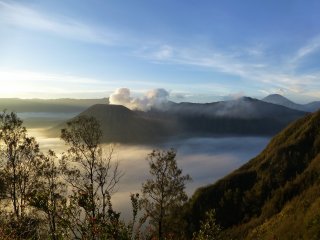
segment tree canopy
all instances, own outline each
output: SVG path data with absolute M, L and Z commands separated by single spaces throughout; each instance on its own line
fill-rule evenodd
M 155 230 L 154 234 L 160 239 L 164 239 L 164 233 L 169 234 L 171 229 L 169 220 L 179 207 L 180 209 L 188 198 L 185 192 L 185 183 L 192 178 L 188 175 L 183 175 L 181 170 L 177 165 L 175 150 L 171 149 L 167 151 L 154 150 L 148 155 L 147 159 L 150 168 L 149 170 L 151 177 L 144 182 L 142 186 L 142 192 L 141 205 L 145 212 L 144 216 L 145 220 L 149 219 L 151 224 Z

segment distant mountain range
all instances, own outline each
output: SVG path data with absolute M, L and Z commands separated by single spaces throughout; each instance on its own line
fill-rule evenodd
M 96 99 L 71 99 L 67 98 L 61 99 L 31 99 L 9 98 L 0 98 L 0 110 L 6 109 L 9 111 L 13 111 L 22 113 L 27 112 L 32 112 L 37 113 L 41 112 L 60 113 L 81 112 L 93 105 L 98 104 L 104 104 L 109 103 L 108 98 Z M 272 94 L 262 99 L 262 101 L 279 105 L 289 108 L 297 110 L 309 112 L 313 112 L 320 109 L 320 101 L 317 101 L 306 104 L 299 104 L 295 103 L 281 95 L 277 94 Z M 248 97 L 244 97 L 237 100 L 230 101 L 225 101 L 213 103 L 202 104 L 190 103 L 174 103 L 172 102 L 163 107 L 171 107 L 175 110 L 180 109 L 182 110 L 185 109 L 189 111 L 195 111 L 194 106 L 202 106 L 197 108 L 196 112 L 204 111 L 208 114 L 208 110 L 217 114 L 225 114 L 224 107 L 222 106 L 223 111 L 219 113 L 214 110 L 219 110 L 219 104 L 223 105 L 228 102 L 231 108 L 233 103 L 236 104 L 240 101 Z M 240 112 L 244 109 L 243 107 L 240 109 L 234 109 L 232 110 Z M 249 110 L 245 108 L 245 111 Z
M 256 157 L 232 173 L 211 185 L 198 189 L 185 207 L 185 217 L 188 221 L 187 228 L 191 233 L 197 229 L 199 220 L 203 218 L 206 211 L 213 208 L 217 211 L 217 221 L 224 228 L 224 240 L 235 239 L 279 239 L 283 240 L 296 239 L 320 239 L 320 134 L 320 111 L 308 115 L 296 121 L 273 138 L 267 147 Z
M 310 103 L 304 104 L 299 104 L 295 103 L 281 95 L 277 94 L 271 94 L 261 100 L 270 103 L 281 105 L 289 108 L 299 110 L 301 111 L 312 112 L 316 111 L 320 109 L 320 101 L 315 101 Z
M 197 136 L 236 135 L 273 135 L 278 132 L 289 123 L 296 119 L 305 115 L 307 113 L 268 103 L 255 99 L 245 97 L 237 100 L 202 104 L 188 103 L 176 103 L 170 102 L 161 109 L 152 109 L 146 112 L 138 111 L 133 111 L 119 105 L 99 104 L 90 107 L 78 116 L 86 115 L 95 117 L 100 122 L 103 132 L 104 142 L 137 143 L 152 143 L 162 141 L 166 141 L 170 138 L 181 138 Z M 57 136 L 64 125 L 62 124 L 50 130 L 51 135 Z
M 63 113 L 78 112 L 78 113 L 83 111 L 89 107 L 95 104 L 104 104 L 109 102 L 107 98 L 99 99 L 67 99 L 69 98 L 61 99 L 30 99 L 8 98 L 0 98 L 0 110 L 8 109 L 8 111 L 21 112 L 19 113 L 28 112 L 48 112 L 52 113 L 56 112 Z

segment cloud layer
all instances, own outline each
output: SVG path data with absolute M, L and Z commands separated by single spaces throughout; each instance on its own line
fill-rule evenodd
M 168 149 L 174 147 L 177 151 L 177 162 L 179 167 L 183 169 L 183 174 L 190 174 L 193 180 L 186 185 L 186 190 L 190 197 L 197 188 L 213 183 L 240 166 L 258 154 L 267 144 L 270 139 L 259 137 L 228 137 L 226 138 L 196 138 L 173 142 L 169 142 L 159 147 L 161 149 Z M 149 171 L 146 157 L 153 149 L 154 147 L 137 145 L 116 145 L 115 150 L 114 161 L 120 161 L 120 169 L 124 174 L 120 181 L 118 191 L 111 197 L 116 210 L 121 212 L 123 218 L 130 219 L 132 215 L 131 210 L 128 206 L 130 206 L 130 193 L 140 192 L 142 182 L 149 178 Z M 36 137 L 40 144 L 42 151 L 53 150 L 59 155 L 68 149 L 61 139 L 57 138 L 46 138 L 39 129 L 28 129 L 29 134 Z

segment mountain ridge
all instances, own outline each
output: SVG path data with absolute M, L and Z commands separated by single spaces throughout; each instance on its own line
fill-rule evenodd
M 270 232 L 277 233 L 276 236 L 280 239 L 291 239 L 287 233 L 294 230 L 290 229 L 290 224 L 284 225 L 291 221 L 288 216 L 280 221 L 279 217 L 282 211 L 291 206 L 291 201 L 297 201 L 296 205 L 301 205 L 297 198 L 302 198 L 303 194 L 308 194 L 313 196 L 315 202 L 320 202 L 320 192 L 307 193 L 310 187 L 320 189 L 319 167 L 320 159 L 320 111 L 319 111 L 298 120 L 291 124 L 273 138 L 265 149 L 257 156 L 233 172 L 229 174 L 215 183 L 198 189 L 194 194 L 186 207 L 186 215 L 189 222 L 188 227 L 193 231 L 198 228 L 197 221 L 201 219 L 206 211 L 212 208 L 216 209 L 217 216 L 217 220 L 225 230 L 225 234 L 229 235 L 224 239 L 244 239 L 256 239 L 258 230 L 264 231 L 263 235 L 260 239 L 269 239 L 273 237 Z M 310 232 L 307 228 L 307 223 L 299 222 L 304 229 L 295 233 L 308 236 Z M 274 225 L 272 231 L 262 224 L 272 223 L 272 221 L 279 223 Z M 312 219 L 317 216 L 313 216 L 307 221 L 313 221 Z M 312 202 L 307 205 L 311 208 Z M 312 239 L 310 238 L 300 238 L 303 239 Z M 315 231 L 313 227 L 311 231 Z
M 298 104 L 279 94 L 271 94 L 261 100 L 270 103 L 271 103 L 284 106 L 289 108 L 299 110 L 301 111 L 312 112 L 316 111 L 320 109 L 320 101 L 315 101 L 305 104 Z
M 104 133 L 103 141 L 108 142 L 133 143 L 142 143 L 147 144 L 162 141 L 166 141 L 170 138 L 178 138 L 225 135 L 244 135 L 249 136 L 272 135 L 278 132 L 290 122 L 306 114 L 305 112 L 290 109 L 280 106 L 263 102 L 255 99 L 248 98 L 243 100 L 202 104 L 184 103 L 170 103 L 162 109 L 152 109 L 146 112 L 134 110 L 134 111 L 119 105 L 100 104 L 92 106 L 77 116 L 87 115 L 97 118 Z M 60 125 L 51 130 L 51 133 L 56 132 L 56 137 L 62 126 Z

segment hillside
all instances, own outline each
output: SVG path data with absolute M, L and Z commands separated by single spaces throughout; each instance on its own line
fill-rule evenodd
M 320 180 L 319 176 L 320 168 L 320 111 L 302 118 L 293 123 L 273 138 L 262 153 L 232 173 L 215 183 L 197 190 L 186 207 L 186 216 L 189 222 L 188 227 L 190 232 L 196 230 L 199 221 L 208 209 L 215 208 L 217 213 L 217 220 L 225 230 L 226 239 L 319 239 L 320 233 Z
M 295 111 L 289 108 L 285 107 L 264 102 L 253 98 L 247 97 L 243 97 L 236 100 L 224 101 L 209 103 L 200 104 L 198 103 L 188 103 L 184 102 L 180 103 L 172 103 L 167 109 L 167 111 L 173 114 L 184 115 L 203 115 L 213 117 L 217 117 L 243 119 L 263 119 L 270 118 L 286 122 L 290 119 L 294 118 L 303 114 L 301 111 Z
M 99 122 L 101 126 L 103 133 L 103 141 L 106 142 L 137 143 L 151 143 L 161 141 L 161 139 L 168 135 L 170 128 L 166 122 L 167 121 L 160 121 L 156 119 L 146 116 L 138 111 L 132 111 L 125 107 L 120 105 L 97 104 L 90 107 L 86 110 L 81 113 L 76 117 L 85 115 L 95 117 Z M 64 124 L 60 124 L 51 130 L 51 135 L 53 134 L 57 136 L 60 134 L 60 129 L 64 127 Z
M 83 115 L 94 116 L 100 123 L 104 134 L 103 137 L 103 141 L 108 142 L 118 142 L 131 143 L 133 142 L 138 143 L 147 142 L 151 143 L 159 141 L 163 138 L 168 135 L 170 130 L 171 130 L 169 122 L 164 120 L 160 121 L 154 118 L 150 118 L 138 111 L 132 111 L 120 105 L 115 105 L 99 104 L 91 107 L 85 111 L 80 114 L 80 116 Z
M 202 104 L 184 103 L 170 103 L 165 109 L 153 109 L 147 112 L 137 111 L 132 111 L 120 105 L 114 105 L 100 104 L 92 106 L 80 114 L 92 116 L 98 119 L 102 128 L 105 142 L 140 143 L 150 143 L 169 140 L 169 138 L 177 138 L 210 136 L 223 135 L 249 135 L 253 136 L 258 135 L 274 135 L 292 121 L 306 114 L 305 112 L 297 111 L 280 106 L 263 102 L 255 99 L 246 98 L 241 100 L 235 101 Z M 51 130 L 51 134 L 54 133 L 58 135 L 62 126 L 60 125 Z
M 298 104 L 288 99 L 281 95 L 277 94 L 272 94 L 262 99 L 262 101 L 279 105 L 289 108 L 297 110 L 309 112 L 313 112 L 319 110 L 320 108 L 320 101 L 317 101 L 305 104 Z

